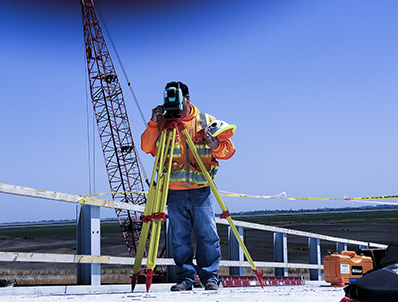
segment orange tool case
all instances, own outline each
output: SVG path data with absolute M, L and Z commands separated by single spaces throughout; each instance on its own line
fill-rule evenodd
M 350 284 L 350 278 L 352 282 L 359 278 L 369 270 L 373 269 L 373 264 L 372 259 L 373 258 L 361 255 L 357 255 L 354 251 L 342 251 L 340 254 L 336 253 L 324 257 L 324 275 L 325 281 L 335 285 Z

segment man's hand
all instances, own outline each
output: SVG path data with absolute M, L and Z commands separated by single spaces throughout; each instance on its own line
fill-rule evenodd
M 217 138 L 207 134 L 205 134 L 204 139 L 204 140 L 207 145 L 208 146 L 212 149 L 216 149 L 219 145 L 219 142 Z
M 161 121 L 161 116 L 163 115 L 164 111 L 164 106 L 162 105 L 158 105 L 158 106 L 152 109 L 152 115 L 151 119 L 152 121 L 157 123 Z

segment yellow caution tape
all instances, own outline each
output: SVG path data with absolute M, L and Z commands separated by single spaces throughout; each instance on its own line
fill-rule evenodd
M 274 199 L 279 199 L 298 200 L 345 200 L 342 198 L 321 198 L 301 197 L 295 197 L 275 196 L 266 196 L 256 195 L 240 194 L 236 194 L 224 193 L 219 195 L 222 195 L 220 196 L 232 197 L 236 197 L 255 198 Z
M 348 201 L 360 201 L 369 200 L 390 199 L 398 199 L 398 195 L 372 196 L 374 197 L 361 197 L 349 198 L 345 196 L 342 198 L 330 198 L 308 197 L 287 197 L 286 192 L 284 192 L 278 195 L 274 196 L 270 196 L 254 195 L 245 194 L 231 193 L 227 192 L 223 194 L 221 194 L 222 196 L 235 197 L 259 198 L 274 199 L 278 199 L 299 200 L 312 200 L 333 201 L 341 201 L 339 200 Z
M 78 203 L 82 206 L 83 206 L 87 203 L 88 199 L 88 196 L 82 195 L 83 197 Z
M 381 196 L 369 197 L 365 197 L 349 198 L 344 198 L 344 200 L 352 201 L 353 200 L 370 200 L 387 199 L 398 199 L 398 195 L 387 195 L 385 196 Z
M 299 200 L 310 200 L 333 201 L 351 201 L 355 202 L 364 201 L 378 200 L 385 199 L 398 199 L 398 195 L 373 196 L 371 197 L 361 197 L 349 198 L 345 196 L 342 198 L 332 198 L 310 197 L 288 197 L 285 191 L 279 194 L 274 196 L 258 195 L 242 194 L 222 191 L 218 191 L 224 193 L 220 193 L 221 196 L 230 197 L 259 198 L 266 199 L 276 199 Z M 106 195 L 119 194 L 130 194 L 132 193 L 137 194 L 148 193 L 148 191 L 123 191 L 121 192 L 116 192 L 98 193 L 92 194 L 82 195 L 81 194 L 82 198 L 79 202 L 82 206 L 86 204 L 89 197 Z M 386 204 L 385 202 L 371 202 L 373 203 Z M 390 204 L 397 204 L 395 203 L 387 203 Z

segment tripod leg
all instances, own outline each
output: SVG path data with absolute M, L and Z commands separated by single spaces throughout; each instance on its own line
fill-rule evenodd
M 223 212 L 222 218 L 226 218 L 237 240 L 253 270 L 262 288 L 263 287 L 262 274 L 258 272 L 250 255 L 233 222 L 229 212 L 224 203 L 212 179 L 203 163 L 203 162 L 187 130 L 185 128 L 180 130 L 185 138 L 187 143 L 195 158 L 200 167 L 201 171 L 203 172 L 206 179 L 210 186 L 212 191 L 218 202 Z
M 160 143 L 155 160 L 154 168 L 153 169 L 146 204 L 143 216 L 143 222 L 141 230 L 139 242 L 135 258 L 133 269 L 133 273 L 131 282 L 132 290 L 133 292 L 137 281 L 138 277 L 141 266 L 149 231 L 152 218 L 152 214 L 154 210 L 154 204 L 156 196 L 156 190 L 154 181 L 156 173 L 156 169 L 158 165 L 159 159 L 163 156 L 164 150 L 162 147 L 164 144 L 166 133 L 162 133 L 160 140 Z
M 152 283 L 153 271 L 154 267 L 155 268 L 159 243 L 160 236 L 161 230 L 161 223 L 165 221 L 165 211 L 167 200 L 169 183 L 174 149 L 174 145 L 176 134 L 176 128 L 173 128 L 172 134 L 168 136 L 166 150 L 170 150 L 169 154 L 167 170 L 166 174 L 164 174 L 164 169 L 167 156 L 167 152 L 161 159 L 158 172 L 158 184 L 157 188 L 158 194 L 154 206 L 153 220 L 152 224 L 151 233 L 151 237 L 148 251 L 147 264 L 146 287 L 148 292 Z

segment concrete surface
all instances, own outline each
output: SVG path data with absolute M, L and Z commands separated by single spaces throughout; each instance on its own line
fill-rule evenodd
M 90 301 L 101 302 L 117 302 L 138 301 L 155 302 L 174 301 L 191 302 L 195 301 L 240 302 L 265 301 L 280 302 L 339 302 L 344 296 L 343 288 L 336 287 L 332 287 L 327 283 L 323 281 L 306 281 L 306 285 L 292 286 L 270 286 L 262 288 L 256 287 L 221 288 L 217 291 L 206 291 L 201 288 L 195 288 L 191 291 L 183 292 L 170 292 L 170 288 L 172 284 L 153 284 L 148 294 L 143 284 L 137 285 L 135 291 L 131 292 L 130 285 L 110 285 L 93 287 L 89 286 L 53 286 L 31 287 L 16 287 L 0 288 L 0 302 L 28 302 L 26 301 L 40 302 L 77 301 L 82 302 Z

